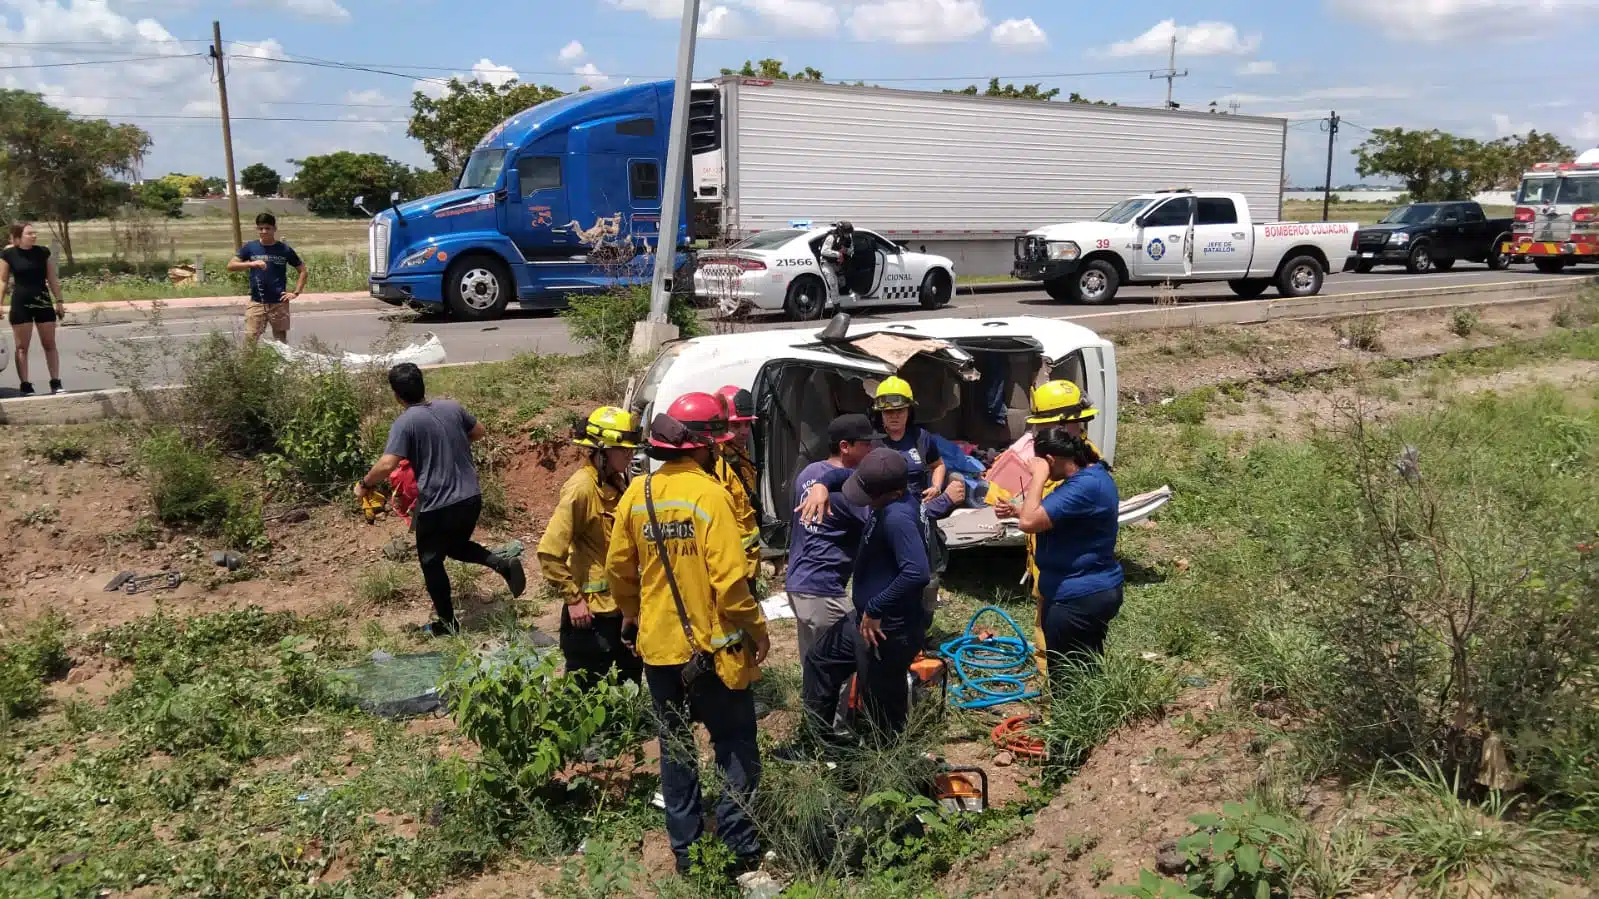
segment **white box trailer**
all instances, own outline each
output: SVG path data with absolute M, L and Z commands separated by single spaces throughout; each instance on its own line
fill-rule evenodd
M 1005 275 L 1011 270 L 1014 238 L 1046 223 L 1090 218 L 1130 195 L 1177 187 L 1241 193 L 1264 222 L 1281 217 L 1287 121 L 1280 119 L 1185 111 L 994 98 L 934 92 L 733 77 L 698 84 L 696 107 L 707 112 L 713 84 L 722 129 L 719 149 L 695 156 L 696 201 L 721 222 L 720 236 L 736 239 L 801 220 L 821 224 L 844 218 L 919 249 L 953 258 L 961 275 Z

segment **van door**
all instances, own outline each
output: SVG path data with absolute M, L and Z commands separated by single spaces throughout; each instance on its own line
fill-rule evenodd
M 507 181 L 507 234 L 526 258 L 530 260 L 569 257 L 578 251 L 576 238 L 567 230 L 568 208 L 562 157 L 557 155 L 526 155 L 517 159 Z
M 1134 279 L 1157 281 L 1186 278 L 1191 269 L 1192 260 L 1190 240 L 1195 203 L 1193 196 L 1179 196 L 1168 200 L 1143 216 L 1138 250 L 1132 265 Z

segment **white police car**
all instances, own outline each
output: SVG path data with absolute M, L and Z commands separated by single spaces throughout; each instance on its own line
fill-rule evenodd
M 831 307 L 846 309 L 917 304 L 931 310 L 946 305 L 953 295 L 955 282 L 954 263 L 946 257 L 914 252 L 871 231 L 855 228 L 844 286 L 839 286 L 836 268 L 823 262 L 820 249 L 833 227 L 797 226 L 760 232 L 724 250 L 699 253 L 694 279 L 695 297 L 729 316 L 743 311 L 782 312 L 792 321 L 820 319 Z

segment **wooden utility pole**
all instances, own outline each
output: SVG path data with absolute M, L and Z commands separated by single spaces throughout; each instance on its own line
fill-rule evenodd
M 1178 38 L 1174 30 L 1170 45 L 1170 52 L 1168 69 L 1165 74 L 1150 74 L 1150 79 L 1163 79 L 1167 81 L 1167 91 L 1165 108 L 1169 109 L 1176 108 L 1173 103 L 1173 83 L 1176 77 L 1187 77 L 1189 73 L 1185 70 L 1179 73 L 1175 68 L 1175 57 Z
M 232 228 L 235 249 L 243 245 L 230 124 L 228 99 L 225 77 L 225 64 L 219 21 L 213 20 L 213 46 L 209 52 L 213 62 L 219 91 L 219 99 Z
M 1330 197 L 1334 147 L 1334 143 L 1339 127 L 1340 119 L 1336 111 L 1332 111 L 1325 124 L 1329 136 L 1327 157 L 1326 178 L 1324 185 L 1324 194 L 1323 221 L 1329 221 Z

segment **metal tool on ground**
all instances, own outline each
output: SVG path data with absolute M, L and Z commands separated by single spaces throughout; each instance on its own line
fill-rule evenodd
M 989 781 L 985 770 L 977 767 L 947 767 L 934 777 L 933 798 L 946 810 L 953 813 L 986 811 L 989 806 Z
M 1033 659 L 1033 647 L 1020 627 L 1010 615 L 998 607 L 990 605 L 981 608 L 972 616 L 964 633 L 942 644 L 937 652 L 947 660 L 954 673 L 954 685 L 949 691 L 951 704 L 963 709 L 984 709 L 1039 697 L 1041 690 L 1028 684 L 1038 674 Z M 997 616 L 1014 636 L 1003 636 L 979 627 L 979 622 L 987 615 Z
M 167 571 L 146 575 L 139 575 L 131 571 L 121 571 L 104 588 L 105 592 L 115 592 L 120 591 L 128 595 L 157 590 L 175 589 L 182 583 L 182 575 L 178 571 Z

